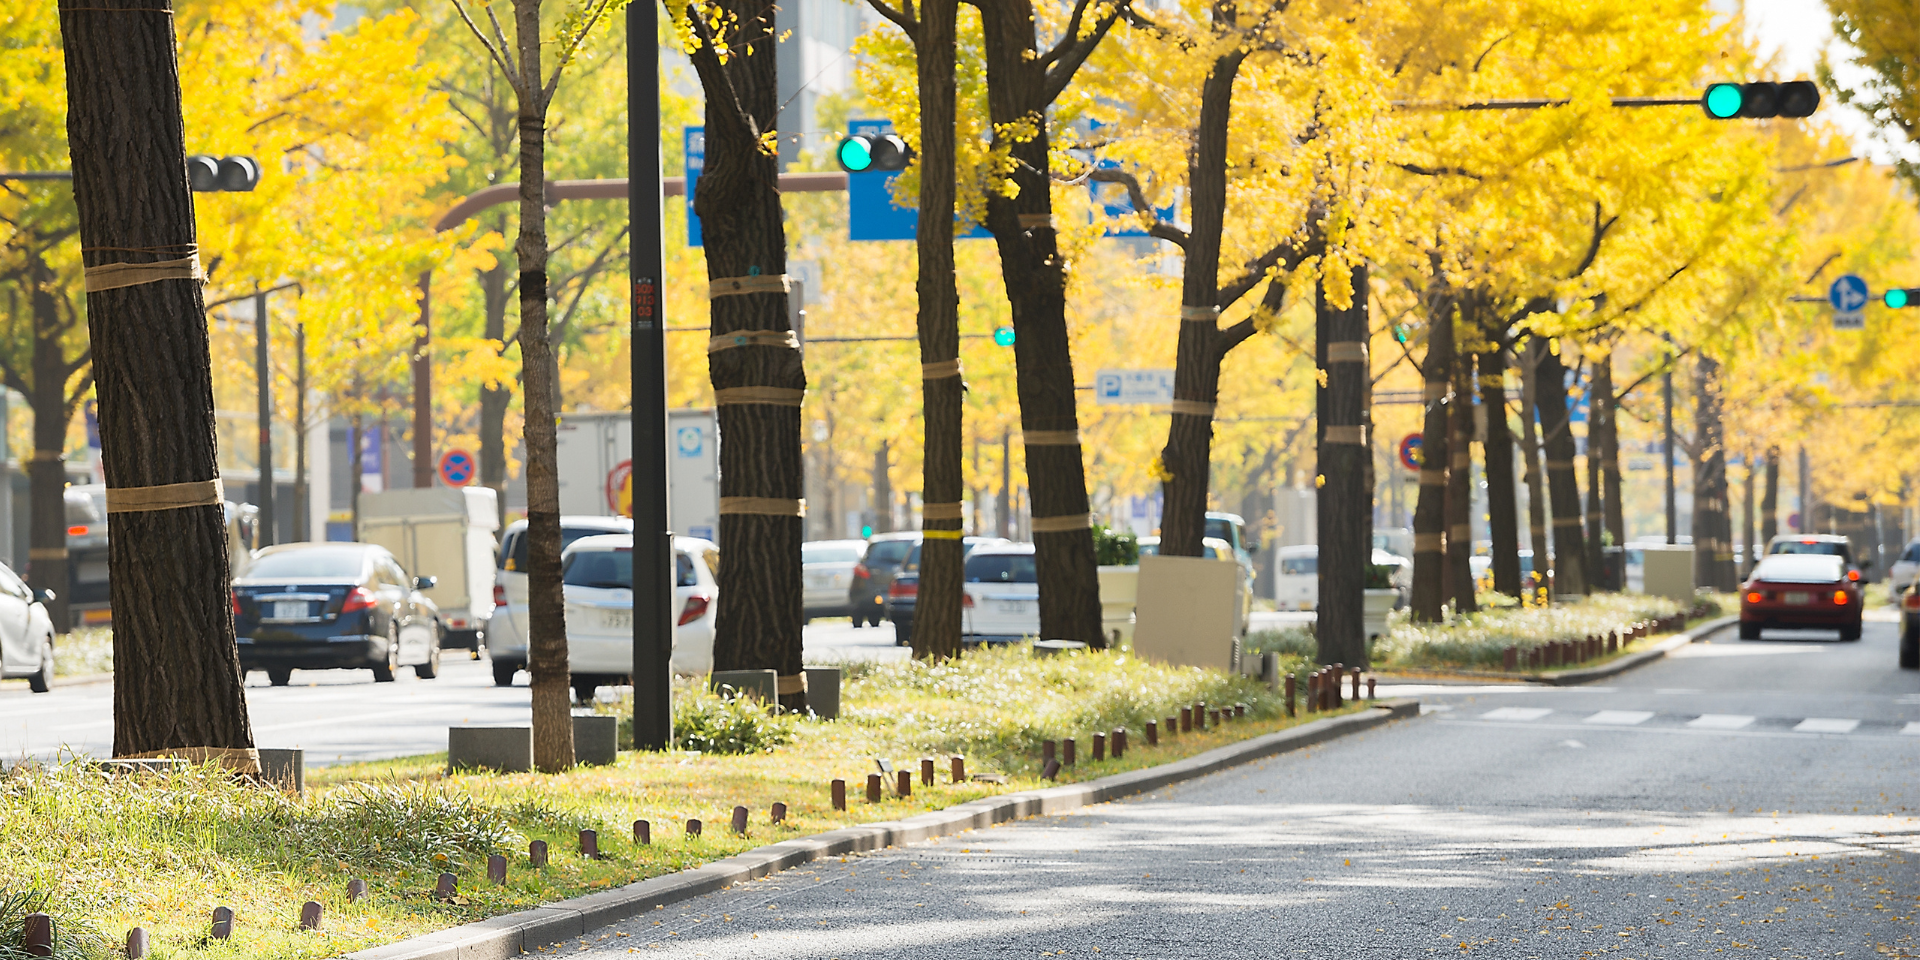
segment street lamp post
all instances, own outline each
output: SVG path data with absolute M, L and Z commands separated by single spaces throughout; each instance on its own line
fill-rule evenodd
M 670 657 L 674 624 L 672 602 L 674 566 L 667 503 L 667 467 L 663 224 L 659 93 L 658 5 L 636 2 L 627 7 L 629 95 L 630 310 L 632 382 L 632 499 L 634 527 L 633 600 L 634 745 L 641 749 L 664 750 L 672 740 Z
M 256 498 L 261 521 L 256 525 L 258 547 L 272 546 L 276 539 L 276 520 L 271 438 L 272 400 L 267 302 L 268 294 L 263 290 L 254 295 L 258 413 L 259 490 Z

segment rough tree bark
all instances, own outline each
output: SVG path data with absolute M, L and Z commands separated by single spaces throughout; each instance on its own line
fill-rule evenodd
M 1369 663 L 1364 623 L 1365 578 L 1372 551 L 1372 493 L 1367 405 L 1370 367 L 1366 359 L 1369 336 L 1367 268 L 1354 267 L 1351 274 L 1352 303 L 1343 310 L 1327 302 L 1323 285 L 1316 287 L 1316 358 L 1319 369 L 1325 372 L 1324 386 L 1319 388 L 1317 521 L 1319 528 L 1317 650 L 1318 662 L 1360 666 Z
M 1513 441 L 1508 423 L 1505 385 L 1506 347 L 1499 336 L 1491 336 L 1490 348 L 1477 356 L 1477 382 L 1487 423 L 1483 454 L 1487 487 L 1491 566 L 1495 592 L 1517 598 L 1522 595 Z
M 1608 536 L 1605 525 L 1606 511 L 1604 499 L 1609 438 L 1614 426 L 1612 366 L 1611 347 L 1601 344 L 1594 347 L 1591 359 L 1591 377 L 1588 390 L 1589 407 L 1588 424 L 1586 513 L 1585 535 L 1587 540 L 1586 569 L 1591 571 L 1590 586 L 1597 590 L 1615 590 L 1624 585 L 1612 583 L 1607 577 L 1603 556 Z
M 954 657 L 961 653 L 963 548 L 963 380 L 958 358 L 958 296 L 954 262 L 956 71 L 958 0 L 920 0 L 915 18 L 913 5 L 898 11 L 881 0 L 870 0 L 877 10 L 900 26 L 914 43 L 921 117 L 917 148 L 920 177 L 917 230 L 917 330 L 922 362 L 923 398 L 923 508 L 918 600 L 912 639 L 914 656 L 926 659 Z
M 68 131 L 84 261 L 95 282 L 87 298 L 109 509 L 114 515 L 109 560 L 115 627 L 114 756 L 162 754 L 217 761 L 247 774 L 258 771 L 233 632 L 224 517 L 217 490 L 216 435 L 209 346 L 198 273 L 193 205 L 185 173 L 184 135 L 171 6 L 166 0 L 62 0 L 60 11 L 69 105 Z M 135 279 L 110 264 L 175 264 Z M 132 285 L 100 288 L 130 278 Z
M 1549 545 L 1547 537 L 1547 503 L 1538 434 L 1537 380 L 1538 362 L 1542 341 L 1530 337 L 1521 357 L 1522 383 L 1521 411 L 1522 433 L 1523 480 L 1528 491 L 1530 548 L 1532 552 L 1532 577 L 1524 585 L 1529 594 L 1545 585 L 1549 567 Z
M 1626 393 L 1637 387 L 1637 383 L 1629 386 L 1627 391 L 1611 392 L 1611 356 L 1609 356 L 1605 373 L 1608 385 L 1605 421 L 1598 440 L 1605 530 L 1610 538 L 1612 546 L 1623 548 L 1627 541 L 1622 494 L 1622 480 L 1620 464 L 1619 412 Z M 1615 589 L 1625 590 L 1623 554 L 1620 569 L 1621 580 L 1611 585 Z
M 1743 512 L 1742 527 L 1743 561 L 1736 571 L 1736 579 L 1743 579 L 1756 561 L 1758 554 L 1755 542 L 1755 528 L 1758 473 L 1753 455 L 1750 450 L 1745 457 Z
M 1764 485 L 1760 508 L 1760 544 L 1762 551 L 1778 533 L 1778 501 L 1780 462 L 1780 449 L 1776 446 L 1770 446 L 1766 453 Z
M 1052 49 L 1040 50 L 1032 0 L 973 0 L 981 11 L 990 118 L 994 128 L 994 147 L 1008 150 L 1012 166 L 1009 191 L 990 190 L 985 225 L 995 238 L 1015 332 L 1016 382 L 1026 454 L 1032 532 L 1039 578 L 1040 633 L 1043 638 L 1077 640 L 1104 647 L 1089 503 L 1079 437 L 1072 364 L 1065 315 L 1066 261 L 1056 242 L 1050 188 L 1050 146 L 1048 109 L 1124 10 L 1125 1 L 1097 8 L 1089 22 L 1090 0 L 1078 0 L 1062 37 Z
M 1414 573 L 1410 604 L 1414 619 L 1437 623 L 1442 617 L 1447 590 L 1444 574 L 1447 479 L 1450 447 L 1448 429 L 1454 356 L 1454 317 L 1456 306 L 1452 294 L 1436 279 L 1425 295 L 1428 332 L 1427 354 L 1423 363 L 1424 403 L 1419 490 L 1413 519 L 1414 541 Z
M 1718 381 L 1719 363 L 1702 351 L 1697 353 L 1695 386 L 1696 390 L 1695 432 L 1696 460 L 1692 530 L 1695 545 L 1695 584 L 1723 591 L 1735 590 L 1737 586 L 1731 546 L 1731 519 L 1729 510 L 1723 423 Z
M 696 3 L 685 7 L 686 22 L 699 42 L 691 58 L 704 91 L 707 157 L 694 205 L 702 223 L 710 284 L 712 339 L 710 373 L 722 434 L 720 536 L 730 551 L 718 587 L 727 600 L 719 606 L 713 664 L 716 670 L 776 669 L 781 706 L 795 711 L 806 708 L 801 658 L 802 601 L 800 547 L 804 534 L 800 409 L 807 382 L 788 316 L 784 219 L 778 188 L 776 55 L 772 8 L 749 0 L 719 0 L 711 8 L 736 23 L 723 63 L 707 15 Z
M 505 443 L 505 418 L 511 402 L 512 388 L 507 382 L 496 385 L 482 384 L 479 397 L 479 464 L 481 485 L 494 489 L 502 520 L 505 516 L 508 454 Z M 502 259 L 491 269 L 477 272 L 481 285 L 484 317 L 483 337 L 505 344 L 508 295 L 508 265 Z
M 1570 430 L 1566 386 L 1566 370 L 1559 354 L 1542 341 L 1534 387 L 1536 405 L 1540 416 L 1553 535 L 1553 593 L 1564 596 L 1587 593 L 1580 494 L 1574 460 L 1575 442 Z
M 872 470 L 872 494 L 873 530 L 877 533 L 893 532 L 893 520 L 890 479 L 889 442 L 883 438 L 876 449 Z
M 1477 611 L 1476 587 L 1471 565 L 1473 547 L 1472 524 L 1473 491 L 1471 446 L 1475 431 L 1473 407 L 1473 355 L 1468 348 L 1457 350 L 1452 370 L 1452 397 L 1447 418 L 1448 442 L 1448 474 L 1445 499 L 1445 559 L 1443 565 L 1446 593 L 1455 613 Z M 1476 298 L 1470 298 L 1474 311 L 1480 308 Z

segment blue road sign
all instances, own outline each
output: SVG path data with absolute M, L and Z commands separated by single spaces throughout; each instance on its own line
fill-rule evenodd
M 685 197 L 687 217 L 688 245 L 694 247 L 703 247 L 703 234 L 700 221 L 694 211 L 695 192 L 697 181 L 704 167 L 705 151 L 704 126 L 689 126 L 684 128 L 684 148 L 686 179 Z
M 1853 312 L 1861 310 L 1870 299 L 1868 286 L 1865 280 L 1856 275 L 1848 274 L 1835 279 L 1829 290 L 1829 301 L 1837 312 Z
M 849 239 L 856 241 L 916 240 L 918 206 L 900 206 L 894 202 L 893 185 L 903 172 L 870 170 L 848 174 L 849 222 Z M 883 119 L 858 119 L 848 121 L 848 136 L 878 137 L 896 134 L 892 121 Z M 960 239 L 982 239 L 991 237 L 988 232 L 978 225 L 956 236 Z

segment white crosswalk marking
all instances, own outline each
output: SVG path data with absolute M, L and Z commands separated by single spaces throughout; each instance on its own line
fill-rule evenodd
M 1861 722 L 1855 719 L 1829 718 L 1807 718 L 1793 728 L 1795 732 L 1844 734 L 1852 732 Z
M 1743 715 L 1729 715 L 1710 714 L 1700 716 L 1686 724 L 1690 728 L 1714 730 L 1735 730 L 1743 728 L 1754 722 L 1755 717 Z
M 1515 721 L 1530 721 L 1537 720 L 1550 714 L 1552 710 L 1547 708 L 1503 707 L 1486 712 L 1480 716 L 1484 719 Z
M 1906 723 L 1901 732 L 1904 735 L 1911 735 L 1920 736 L 1920 720 Z
M 1603 710 L 1585 718 L 1583 722 L 1588 724 L 1609 725 L 1635 725 L 1650 719 L 1654 714 L 1649 711 Z

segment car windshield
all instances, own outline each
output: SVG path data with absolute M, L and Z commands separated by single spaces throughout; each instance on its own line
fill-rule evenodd
M 965 565 L 965 578 L 967 582 L 984 583 L 1038 583 L 1034 556 L 1030 554 L 975 554 L 968 558 Z
M 1920 542 L 1915 542 L 1907 547 L 1901 558 L 1902 561 L 1909 562 L 1920 562 Z
M 1281 557 L 1281 571 L 1282 575 L 1302 576 L 1317 575 L 1317 556 L 1307 556 L 1305 557 Z
M 890 567 L 899 565 L 917 545 L 913 540 L 889 540 L 873 542 L 869 545 L 866 557 L 866 561 L 869 567 L 875 566 Z
M 598 588 L 631 588 L 633 581 L 633 557 L 631 549 L 617 549 L 611 551 L 587 550 L 567 556 L 563 569 L 563 584 L 567 585 Z
M 802 564 L 843 563 L 855 563 L 861 560 L 860 552 L 853 547 L 838 545 L 803 545 L 802 554 Z
M 361 578 L 365 562 L 365 550 L 361 548 L 329 548 L 324 547 L 281 551 L 265 554 L 254 558 L 242 575 L 248 578 L 325 578 L 357 581 Z
M 1839 556 L 1811 554 L 1781 554 L 1777 553 L 1764 558 L 1754 570 L 1753 579 L 1757 581 L 1796 583 L 1831 583 L 1841 581 L 1844 576 L 1843 562 Z
M 510 534 L 502 548 L 502 558 L 501 569 L 525 573 L 528 569 L 529 549 L 527 531 L 523 528 Z M 561 552 L 582 537 L 631 532 L 623 529 L 577 526 L 563 526 L 561 530 Z
M 676 586 L 698 586 L 699 581 L 692 560 L 687 554 L 676 551 L 675 555 L 676 571 Z M 631 580 L 629 564 L 629 582 Z
M 1208 518 L 1205 522 L 1204 537 L 1221 539 L 1231 544 L 1234 540 L 1231 521 L 1217 518 Z
M 1811 540 L 1793 540 L 1774 543 L 1769 550 L 1769 555 L 1811 555 L 1834 556 L 1850 563 L 1850 554 L 1845 543 L 1829 541 Z

